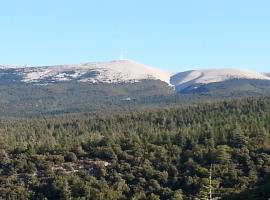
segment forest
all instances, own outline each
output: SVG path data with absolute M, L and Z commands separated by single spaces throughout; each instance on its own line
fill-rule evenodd
M 13 83 L 8 83 L 9 77 L 5 78 L 1 77 L 0 82 L 0 117 L 38 117 L 42 114 L 48 116 L 52 116 L 62 114 L 81 113 L 98 112 L 104 110 L 116 111 L 123 110 L 129 111 L 130 109 L 153 108 L 164 107 L 174 105 L 195 103 L 202 102 L 211 102 L 219 100 L 227 100 L 233 98 L 240 98 L 270 96 L 270 81 L 262 80 L 240 79 L 224 81 L 220 83 L 201 84 L 188 87 L 180 91 L 164 82 L 157 80 L 143 80 L 139 82 L 131 83 L 117 83 L 113 84 L 105 83 L 92 84 L 84 83 L 79 83 L 75 81 L 60 83 L 49 84 L 43 83 L 39 84 Z
M 53 117 L 44 116 L 39 118 L 1 118 L 0 123 L 0 199 L 14 200 L 37 199 L 43 200 L 57 199 L 98 200 L 168 200 L 194 200 L 211 199 L 234 200 L 262 200 L 270 198 L 270 97 L 260 97 L 256 98 L 246 98 L 206 103 L 176 105 L 169 107 L 152 108 L 127 111 L 90 113 L 86 114 L 72 114 Z

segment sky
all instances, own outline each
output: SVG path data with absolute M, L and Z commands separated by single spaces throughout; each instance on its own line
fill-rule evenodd
M 264 0 L 137 0 L 24 0 L 0 0 L 0 64 L 47 65 L 104 61 L 119 59 L 121 54 L 125 58 L 170 71 L 181 71 L 202 68 L 236 68 L 260 71 L 270 71 L 270 0 Z

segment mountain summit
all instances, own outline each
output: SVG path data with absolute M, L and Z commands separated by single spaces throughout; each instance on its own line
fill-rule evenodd
M 173 85 L 179 90 L 189 87 L 193 85 L 203 85 L 212 83 L 216 83 L 231 80 L 237 80 L 241 79 L 254 80 L 270 80 L 270 77 L 267 76 L 261 73 L 246 70 L 232 69 L 208 69 L 206 70 L 194 70 L 182 72 L 176 74 L 171 77 L 170 82 Z
M 129 60 L 117 60 L 115 61 L 103 62 L 68 65 L 43 66 L 41 67 L 8 67 L 10 66 L 0 68 L 0 78 L 6 77 L 8 73 L 9 78 L 14 78 L 23 82 L 28 83 L 52 83 L 68 81 L 73 81 L 95 83 L 110 83 L 133 82 L 137 82 L 141 80 L 148 79 L 154 79 L 163 81 L 169 84 L 171 73 L 170 73 L 157 69 Z
M 175 74 L 157 69 L 129 60 L 116 60 L 114 61 L 89 63 L 46 66 L 28 66 L 0 65 L 0 116 L 31 116 L 40 115 L 40 113 L 50 114 L 75 113 L 96 111 L 100 109 L 127 109 L 143 107 L 161 106 L 179 103 L 191 102 L 224 98 L 270 95 L 270 78 L 268 74 L 235 69 L 220 69 L 194 70 L 182 72 Z
M 177 91 L 180 91 L 191 86 L 195 87 L 212 83 L 219 83 L 230 80 L 237 80 L 241 79 L 250 80 L 270 80 L 269 73 L 261 73 L 244 70 L 234 69 L 217 69 L 193 70 L 177 73 L 175 74 L 141 64 L 130 60 L 114 60 L 116 61 L 75 64 L 35 67 L 23 66 L 0 66 L 0 83 L 16 83 L 39 84 L 41 85 L 53 83 L 68 82 L 80 82 L 92 84 L 103 83 L 130 83 L 139 82 L 145 80 L 159 80 L 175 87 Z

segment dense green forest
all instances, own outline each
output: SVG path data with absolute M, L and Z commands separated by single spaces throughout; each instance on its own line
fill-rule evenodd
M 146 105 L 154 105 L 167 102 L 166 98 L 170 98 L 173 93 L 173 89 L 163 82 L 154 80 L 146 80 L 138 83 L 113 84 L 103 83 L 93 84 L 72 82 L 51 84 L 45 85 L 16 83 L 4 84 L 0 84 L 0 116 L 9 117 L 19 117 L 40 116 L 41 111 L 45 115 L 53 115 L 71 113 L 95 112 L 100 110 L 117 109 L 134 107 Z
M 101 200 L 111 199 L 156 200 L 209 199 L 209 191 L 211 190 L 212 199 L 237 200 L 266 199 L 270 198 L 270 97 L 263 98 L 252 98 L 200 104 L 176 106 L 169 108 L 150 109 L 128 112 L 124 111 L 111 113 L 95 113 L 80 115 L 68 115 L 51 118 L 46 117 L 38 119 L 1 119 L 0 127 L 0 199 L 78 199 Z
M 181 104 L 193 102 L 206 102 L 232 98 L 236 98 L 266 96 L 270 96 L 270 81 L 260 80 L 238 79 L 226 81 L 219 83 L 196 85 L 189 87 L 177 92 L 177 88 L 173 88 L 166 83 L 158 80 L 143 80 L 139 82 L 131 83 L 104 83 L 92 84 L 73 81 L 61 83 L 43 84 L 33 84 L 8 82 L 9 77 L 0 80 L 0 117 L 38 117 L 42 114 L 52 116 L 61 114 L 80 113 L 95 112 L 103 110 L 125 110 L 143 108 L 156 108 L 162 106 L 169 106 L 181 103 Z

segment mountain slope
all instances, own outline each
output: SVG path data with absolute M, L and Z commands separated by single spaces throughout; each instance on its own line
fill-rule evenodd
M 106 110 L 140 108 L 170 105 L 180 103 L 188 103 L 202 101 L 213 101 L 228 98 L 255 96 L 263 96 L 270 95 L 270 78 L 266 74 L 234 69 L 226 69 L 196 70 L 183 72 L 173 75 L 171 73 L 156 69 L 128 60 L 119 60 L 106 62 L 77 64 L 36 67 L 24 66 L 0 66 L 0 116 L 35 116 L 41 113 L 46 114 L 76 113 Z
M 80 113 L 84 112 L 117 110 L 138 108 L 139 107 L 151 107 L 157 105 L 166 104 L 167 100 L 163 100 L 174 94 L 173 88 L 164 82 L 157 80 L 141 80 L 143 81 L 132 83 L 106 83 L 92 84 L 80 82 L 60 82 L 56 84 L 41 85 L 37 84 L 16 84 L 0 85 L 0 116 L 40 116 L 40 114 L 50 115 L 68 113 Z
M 70 81 L 74 81 L 93 83 L 110 83 L 133 82 L 137 82 L 143 80 L 149 79 L 154 80 L 160 80 L 169 83 L 170 77 L 170 73 L 128 60 L 119 60 L 117 61 L 104 62 L 96 63 L 88 63 L 73 65 L 59 65 L 55 66 L 33 67 L 19 67 L 21 66 L 14 67 L 8 66 L 0 68 L 0 79 L 4 79 L 10 82 L 12 81 L 14 82 L 35 83 L 44 84 L 62 82 Z
M 270 77 L 270 73 L 263 73 L 263 75 Z
M 267 77 L 267 76 L 260 73 L 245 70 L 231 69 L 210 69 L 208 70 L 193 70 L 189 71 L 181 72 L 172 76 L 170 80 L 171 84 L 175 86 L 178 92 L 179 91 L 180 91 L 191 86 L 197 87 L 197 85 L 203 85 L 213 83 L 223 82 L 224 81 L 236 79 L 265 80 L 270 80 L 270 77 Z

